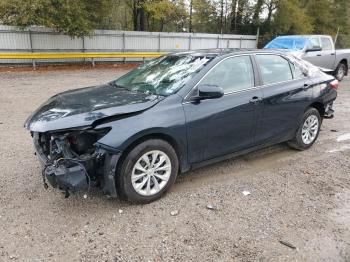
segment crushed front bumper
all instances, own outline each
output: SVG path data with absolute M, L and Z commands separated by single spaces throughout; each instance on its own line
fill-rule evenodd
M 78 158 L 67 155 L 68 154 L 53 158 L 48 151 L 48 145 L 45 149 L 39 133 L 33 133 L 33 137 L 36 154 L 38 156 L 43 168 L 42 176 L 45 188 L 50 184 L 53 188 L 57 188 L 66 192 L 66 196 L 77 191 L 88 191 L 92 187 L 97 187 L 101 188 L 104 194 L 113 197 L 117 197 L 115 178 L 117 166 L 122 152 L 98 143 L 95 144 L 95 151 L 88 156 Z
M 44 165 L 43 170 L 43 177 L 44 185 L 47 189 L 47 181 L 53 188 L 57 188 L 66 192 L 66 196 L 68 196 L 68 193 L 74 193 L 78 191 L 88 191 L 90 187 L 98 185 L 102 190 L 104 194 L 110 197 L 117 197 L 117 194 L 115 182 L 115 178 L 117 165 L 121 154 L 111 154 L 106 152 L 104 158 L 103 173 L 101 176 L 97 177 L 98 181 L 92 181 L 92 179 L 87 172 L 86 169 L 82 163 L 75 163 L 67 165 L 65 163 L 57 165 L 58 164 L 48 164 Z
M 49 165 L 45 167 L 43 175 L 44 176 L 44 181 L 48 181 L 52 187 L 61 189 L 67 192 L 75 192 L 81 190 L 85 190 L 89 188 L 90 183 L 90 179 L 84 167 L 80 164 L 75 164 L 68 167 L 61 165 L 56 166 L 54 165 Z
M 117 193 L 116 189 L 115 178 L 117 165 L 120 158 L 121 154 L 114 154 L 105 152 L 104 158 L 104 162 L 103 169 L 103 174 L 94 178 L 99 180 L 98 181 L 94 180 L 94 182 L 86 170 L 85 166 L 81 163 L 65 164 L 67 163 L 55 164 L 46 164 L 43 169 L 43 176 L 44 186 L 47 187 L 47 181 L 53 188 L 57 188 L 66 192 L 66 197 L 70 193 L 74 193 L 78 191 L 88 191 L 90 187 L 97 186 L 101 188 L 104 194 L 110 197 L 117 197 Z

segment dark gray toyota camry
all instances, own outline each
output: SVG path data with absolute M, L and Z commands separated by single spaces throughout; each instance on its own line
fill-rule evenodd
M 42 176 L 46 187 L 47 183 L 68 193 L 95 187 L 101 188 L 105 194 L 138 203 L 148 203 L 161 197 L 173 184 L 178 173 L 285 141 L 294 148 L 301 150 L 311 147 L 317 138 L 323 118 L 333 118 L 332 104 L 337 95 L 338 82 L 312 65 L 284 52 L 261 50 L 201 50 L 170 54 L 150 61 L 118 79 L 104 85 L 84 88 L 65 92 L 53 96 L 32 114 L 25 124 L 33 138 L 36 152 L 43 164 Z

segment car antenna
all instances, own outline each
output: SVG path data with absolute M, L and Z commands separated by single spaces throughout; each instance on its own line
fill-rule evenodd
M 339 25 L 337 31 L 334 41 L 334 48 L 336 48 L 336 45 L 338 38 L 340 28 Z

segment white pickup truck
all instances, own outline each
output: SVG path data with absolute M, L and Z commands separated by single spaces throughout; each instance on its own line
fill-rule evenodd
M 331 36 L 323 35 L 290 35 L 288 36 L 281 36 L 277 37 L 267 44 L 264 48 L 285 49 L 290 50 L 294 55 L 311 63 L 321 68 L 323 71 L 334 74 L 334 75 L 340 82 L 344 76 L 348 74 L 349 65 L 350 61 L 350 49 L 344 49 L 336 50 Z

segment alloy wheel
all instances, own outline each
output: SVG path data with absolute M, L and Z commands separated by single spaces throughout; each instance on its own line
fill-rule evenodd
M 170 159 L 167 154 L 162 151 L 158 150 L 152 150 L 144 154 L 138 159 L 134 165 L 131 176 L 132 184 L 135 191 L 139 194 L 145 196 L 151 196 L 156 194 L 162 190 L 167 184 L 170 177 L 172 168 Z
M 342 64 L 341 64 L 338 69 L 336 74 L 336 78 L 339 80 L 342 80 L 343 76 L 344 77 L 346 73 L 346 66 Z
M 307 145 L 312 143 L 316 138 L 319 130 L 319 121 L 318 117 L 314 115 L 310 115 L 305 121 L 302 128 L 302 139 L 303 143 Z

